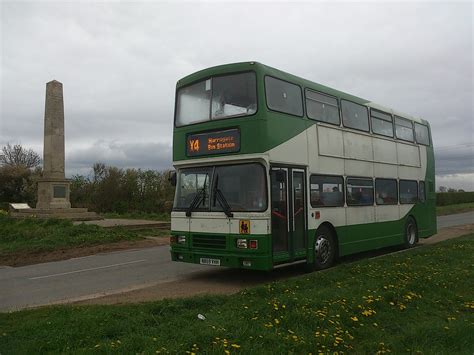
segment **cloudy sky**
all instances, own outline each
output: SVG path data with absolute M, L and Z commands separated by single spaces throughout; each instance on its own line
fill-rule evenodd
M 437 185 L 474 190 L 473 69 L 473 2 L 348 2 L 314 3 L 196 2 L 46 2 L 2 1 L 0 5 L 1 38 L 0 75 L 0 144 L 20 143 L 42 154 L 45 83 L 55 78 L 64 84 L 66 124 L 66 174 L 88 174 L 93 163 L 99 161 L 116 166 L 161 169 L 171 166 L 171 142 L 175 84 L 178 79 L 200 69 L 225 63 L 254 60 L 428 120 L 432 126 L 437 158 Z

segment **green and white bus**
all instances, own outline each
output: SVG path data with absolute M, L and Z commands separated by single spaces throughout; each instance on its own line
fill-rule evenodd
M 413 247 L 419 239 L 436 234 L 434 155 L 429 123 L 352 95 L 318 84 L 255 62 L 245 62 L 212 67 L 187 76 L 177 82 L 173 142 L 173 164 L 177 173 L 170 179 L 177 185 L 171 220 L 171 256 L 174 261 L 260 270 L 269 270 L 288 263 L 304 262 L 312 269 L 326 269 L 340 256 L 396 245 Z

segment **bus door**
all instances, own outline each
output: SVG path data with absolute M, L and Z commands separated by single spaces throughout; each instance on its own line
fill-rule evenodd
M 299 256 L 306 256 L 305 248 L 306 244 L 306 199 L 305 173 L 303 169 L 282 168 L 272 168 L 271 173 L 271 190 L 272 236 L 273 252 L 275 261 L 290 261 Z
M 293 255 L 295 257 L 299 255 L 306 256 L 306 204 L 305 195 L 306 197 L 305 175 L 304 170 L 298 169 L 292 169 L 292 179 L 291 183 L 292 187 L 292 210 L 291 219 L 292 227 Z
M 288 169 L 283 168 L 279 169 L 271 169 L 271 222 L 273 253 L 289 253 L 289 245 L 288 241 L 289 229 L 288 212 L 289 208 L 288 195 Z

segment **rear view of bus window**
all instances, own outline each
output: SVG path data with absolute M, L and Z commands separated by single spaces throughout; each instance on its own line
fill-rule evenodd
M 344 206 L 343 185 L 343 178 L 336 176 L 325 176 L 313 175 L 310 179 L 310 199 L 312 207 L 321 206 L 329 206 L 333 207 L 338 206 Z
M 403 204 L 412 204 L 417 202 L 418 196 L 418 191 L 417 183 L 416 181 L 404 180 L 400 180 L 399 184 L 400 198 L 400 203 Z
M 347 190 L 347 205 L 352 206 L 358 206 L 373 205 L 374 200 L 373 187 L 373 179 L 353 178 L 347 178 L 346 182 Z

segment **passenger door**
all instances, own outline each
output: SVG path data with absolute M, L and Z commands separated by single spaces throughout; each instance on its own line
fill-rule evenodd
M 307 225 L 306 216 L 307 212 L 306 199 L 306 191 L 305 170 L 287 167 L 271 168 L 271 211 L 272 239 L 274 262 L 287 262 L 306 256 L 306 234 Z

